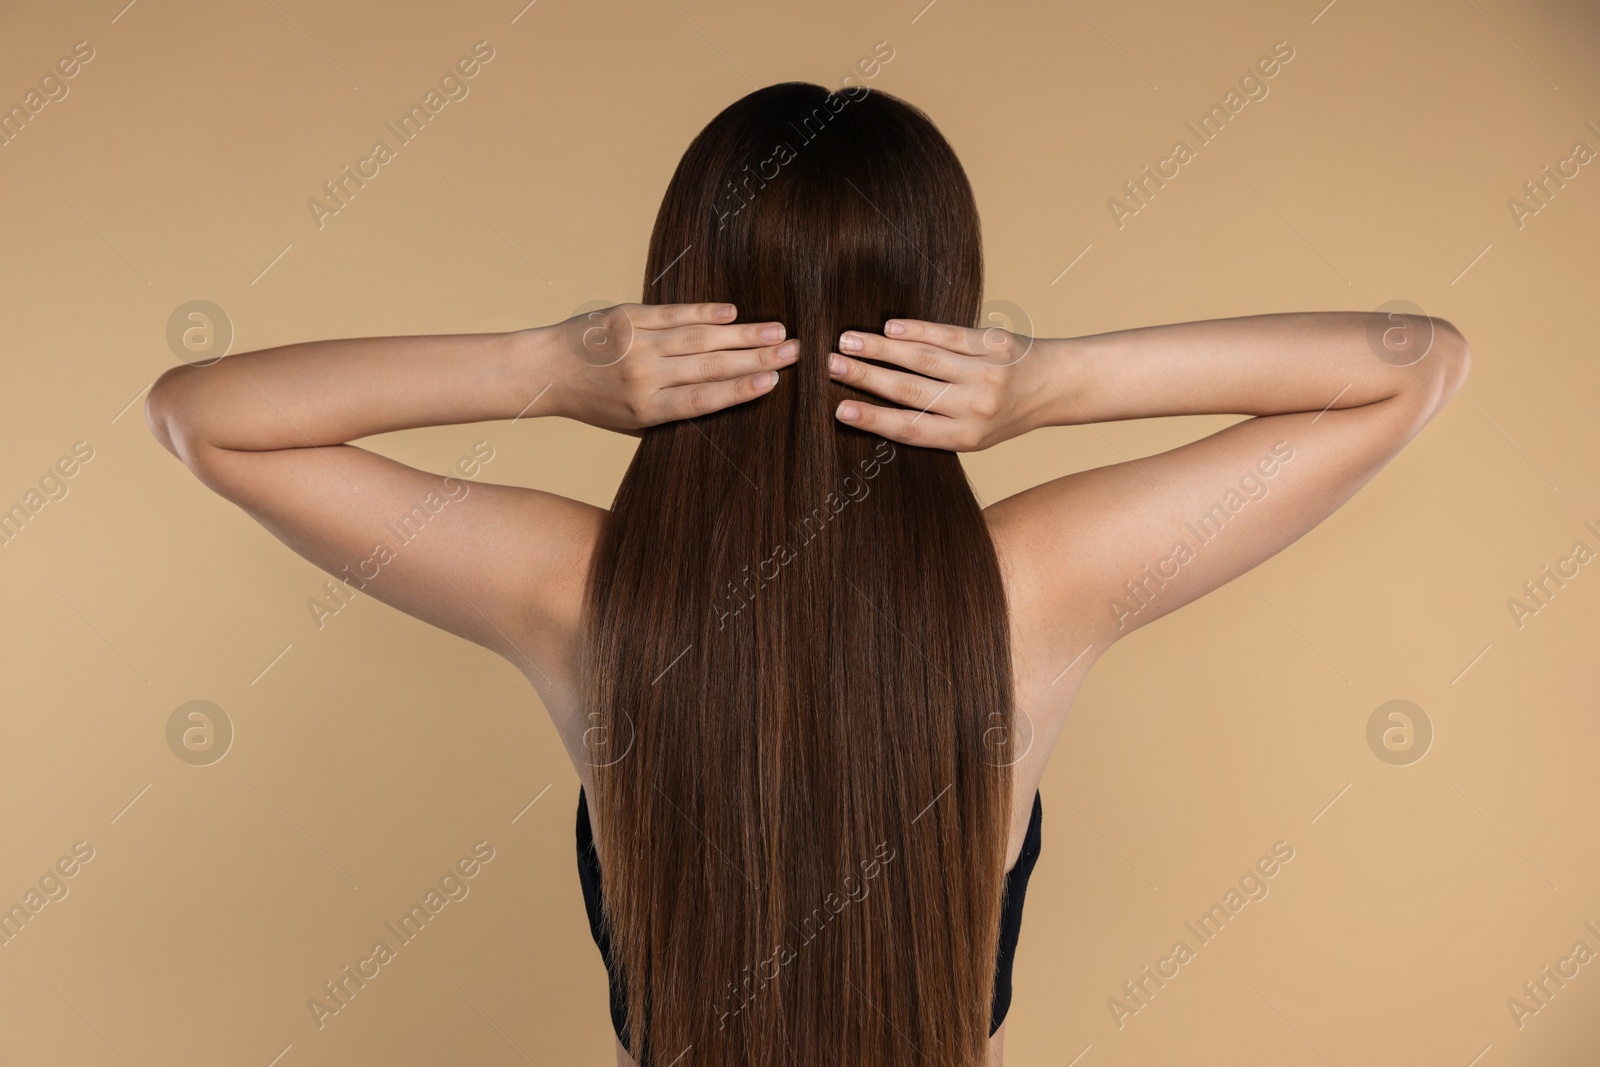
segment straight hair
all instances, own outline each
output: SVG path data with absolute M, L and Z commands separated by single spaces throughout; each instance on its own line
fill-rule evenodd
M 644 303 L 732 301 L 742 322 L 781 320 L 802 351 L 769 393 L 734 407 L 645 429 L 607 518 L 589 573 L 582 654 L 604 871 L 604 919 L 626 991 L 628 1047 L 643 1064 L 774 1065 L 927 1063 L 935 1067 L 979 1067 L 986 1062 L 1011 806 L 1013 688 L 1007 613 L 999 563 L 980 508 L 956 453 L 893 443 L 836 421 L 835 406 L 847 397 L 888 404 L 830 379 L 825 361 L 843 329 L 878 332 L 890 316 L 975 326 L 982 296 L 981 232 L 969 180 L 949 144 L 921 110 L 884 92 L 784 82 L 753 92 L 724 109 L 692 140 L 666 189 L 649 243 Z

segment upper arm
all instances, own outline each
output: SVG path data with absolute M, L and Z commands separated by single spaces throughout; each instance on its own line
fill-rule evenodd
M 1247 418 L 1205 438 L 1156 455 L 1062 477 L 994 503 L 987 514 L 1007 571 L 1008 594 L 1023 646 L 1054 650 L 1020 666 L 1018 683 L 1036 692 L 1082 648 L 1086 653 L 1080 672 L 1117 639 L 1229 582 L 1285 548 L 1322 521 L 1373 477 L 1442 407 L 1466 370 L 1465 348 L 1460 357 L 1440 360 L 1450 368 L 1427 387 L 1362 406 Z
M 208 487 L 234 502 L 297 553 L 356 590 L 501 654 L 521 669 L 553 709 L 566 702 L 575 672 L 575 643 L 588 561 L 605 510 L 542 491 L 431 474 L 350 444 L 253 452 L 184 443 L 173 449 Z

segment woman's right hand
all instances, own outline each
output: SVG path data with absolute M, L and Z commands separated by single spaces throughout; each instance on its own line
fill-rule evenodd
M 784 341 L 785 327 L 778 322 L 732 323 L 737 311 L 730 303 L 652 305 L 629 303 L 577 315 L 561 323 L 531 331 L 561 394 L 554 402 L 560 415 L 591 425 L 636 436 L 647 426 L 703 415 L 766 395 L 776 382 L 778 369 L 793 364 L 798 355 L 798 341 Z
M 897 442 L 952 451 L 977 451 L 1037 428 L 1052 389 L 1045 375 L 1047 361 L 1037 349 L 1050 343 L 998 328 L 978 329 L 913 319 L 892 319 L 885 322 L 884 335 L 845 330 L 838 341 L 841 351 L 829 354 L 831 378 L 903 405 L 900 409 L 851 400 L 841 401 L 835 415 L 840 421 Z M 891 363 L 906 370 L 891 370 L 863 360 Z

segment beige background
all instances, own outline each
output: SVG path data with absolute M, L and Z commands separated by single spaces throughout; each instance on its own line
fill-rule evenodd
M 1020 305 L 1043 336 L 1275 310 L 1374 307 L 1404 298 L 1461 326 L 1476 356 L 1464 394 L 1358 497 L 1278 559 L 1113 649 L 1089 678 L 1047 777 L 1044 851 L 1030 894 L 1007 1047 L 1014 1064 L 1578 1064 L 1600 1048 L 1600 962 L 1587 965 L 1519 1029 L 1506 1001 L 1600 926 L 1596 701 L 1600 565 L 1588 565 L 1519 630 L 1506 601 L 1600 525 L 1594 316 L 1600 163 L 1590 163 L 1519 229 L 1506 202 L 1581 140 L 1600 151 L 1599 14 L 1577 2 L 1026 3 L 737 4 L 713 0 L 317 4 L 306 0 L 70 0 L 0 13 L 0 103 L 15 103 L 79 39 L 96 55 L 0 154 L 3 277 L 0 507 L 19 502 L 78 440 L 94 455 L 0 553 L 6 673 L 0 767 L 0 905 L 18 901 L 80 840 L 95 854 L 0 954 L 0 1064 L 557 1064 L 610 1062 L 603 972 L 585 927 L 571 845 L 576 780 L 533 693 L 509 663 L 364 598 L 317 627 L 307 606 L 325 577 L 191 477 L 145 430 L 141 391 L 176 358 L 164 339 L 169 314 L 197 297 L 222 305 L 236 328 L 235 351 L 328 336 L 504 329 L 562 319 L 587 300 L 637 300 L 648 228 L 678 153 L 715 111 L 756 85 L 801 78 L 833 85 L 881 40 L 895 52 L 871 82 L 925 107 L 966 161 L 985 217 L 990 297 Z M 389 455 L 442 472 L 484 439 L 496 452 L 480 476 L 608 503 L 633 442 L 559 420 L 418 430 L 373 442 Z M 1071 471 L 1172 447 L 1229 421 L 1202 418 L 1045 431 L 968 459 L 985 501 Z M 496 53 L 457 101 L 320 230 L 305 204 L 480 39 Z M 319 1031 L 306 1003 L 479 840 L 495 849 L 470 888 Z M 1280 839 L 1296 850 L 1270 887 L 1119 1031 L 1106 1004 Z M 1120 231 L 1105 203 L 1282 39 L 1296 57 Z M 164 732 L 175 707 L 197 698 L 219 704 L 236 730 L 225 759 L 199 768 L 176 759 Z M 1436 734 L 1420 763 L 1390 766 L 1367 747 L 1368 716 L 1396 697 L 1422 706 Z

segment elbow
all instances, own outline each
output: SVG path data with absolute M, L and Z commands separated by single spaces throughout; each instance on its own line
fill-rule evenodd
M 144 412 L 146 424 L 150 432 L 162 446 L 170 452 L 176 453 L 171 433 L 169 413 L 168 395 L 170 388 L 169 370 L 156 379 L 149 389 L 144 405 Z
M 183 366 L 171 367 L 158 377 L 148 391 L 144 406 L 146 424 L 151 433 L 160 444 L 180 460 L 184 460 L 184 450 L 181 435 L 177 432 L 182 423 L 178 413 L 178 397 L 181 392 L 183 373 L 187 368 Z
M 227 496 L 228 484 L 220 475 L 216 458 L 222 450 L 210 444 L 202 431 L 196 428 L 191 413 L 194 400 L 189 396 L 188 381 L 194 369 L 192 365 L 181 365 L 170 368 L 156 379 L 147 393 L 144 406 L 146 423 L 152 435 L 203 484 L 217 492 Z
M 1401 418 L 1403 440 L 1408 440 L 1418 433 L 1448 405 L 1467 378 L 1471 364 L 1470 348 L 1462 332 L 1448 320 L 1430 317 L 1432 336 L 1423 355 L 1411 363 L 1401 365 L 1404 378 L 1392 400 L 1395 411 L 1405 411 Z
M 1455 392 L 1465 381 L 1471 368 L 1471 354 L 1469 344 L 1459 329 L 1447 320 L 1437 318 L 1435 322 L 1436 340 L 1440 357 L 1440 372 L 1443 383 L 1443 391 L 1447 397 Z
M 1423 357 L 1411 366 L 1417 376 L 1411 380 L 1409 391 L 1415 408 L 1421 417 L 1418 429 L 1440 413 L 1463 384 L 1470 370 L 1471 356 L 1469 345 L 1460 330 L 1448 320 L 1433 318 L 1432 323 L 1432 339 Z

